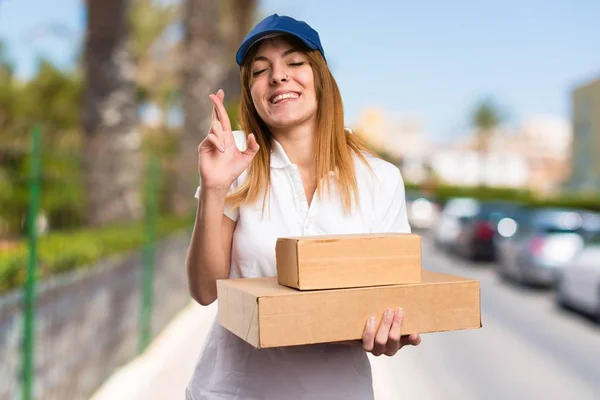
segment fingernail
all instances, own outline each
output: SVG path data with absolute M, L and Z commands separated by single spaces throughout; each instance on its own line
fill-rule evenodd
M 368 320 L 368 324 L 369 326 L 373 326 L 375 325 L 375 321 L 376 321 L 375 317 L 371 316 Z
M 398 307 L 397 307 L 395 311 L 395 315 L 398 317 L 404 316 L 403 315 L 404 312 L 402 308 Z
M 385 312 L 385 316 L 388 320 L 389 319 L 391 318 L 393 314 L 393 310 L 391 309 L 387 309 Z

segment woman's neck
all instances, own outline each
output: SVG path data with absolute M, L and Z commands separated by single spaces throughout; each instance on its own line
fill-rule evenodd
M 280 143 L 291 162 L 302 169 L 307 169 L 311 170 L 315 167 L 314 158 L 316 143 L 316 128 L 315 124 L 303 124 L 287 129 L 271 129 L 272 136 Z

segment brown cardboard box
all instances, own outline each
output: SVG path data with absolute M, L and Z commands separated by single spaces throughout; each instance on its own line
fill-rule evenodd
M 376 316 L 378 325 L 386 308 L 404 307 L 405 317 L 402 329 L 402 334 L 435 332 L 454 330 L 481 328 L 480 305 L 480 287 L 478 281 L 466 278 L 424 270 L 422 283 L 374 287 L 309 291 L 301 291 L 279 285 L 275 277 L 217 280 L 218 302 L 218 320 L 221 325 L 255 347 L 263 348 L 361 339 L 368 316 Z
M 421 282 L 421 237 L 415 234 L 395 233 L 363 235 L 357 234 L 279 238 L 276 244 L 276 258 L 279 284 L 302 290 L 330 289 L 377 286 Z

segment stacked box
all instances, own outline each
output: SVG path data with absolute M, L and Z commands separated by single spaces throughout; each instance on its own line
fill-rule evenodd
M 413 234 L 379 234 L 377 235 L 346 235 L 281 238 L 276 241 L 276 258 L 279 284 L 301 290 L 313 290 L 378 286 L 421 282 L 421 236 Z
M 229 279 L 217 281 L 218 303 L 218 320 L 221 325 L 255 347 L 264 348 L 322 343 L 361 339 L 367 318 L 375 315 L 378 324 L 386 308 L 402 307 L 404 311 L 402 334 L 435 332 L 481 328 L 479 281 L 471 279 L 422 269 L 421 236 L 413 234 L 375 234 L 370 235 L 339 235 L 279 238 L 275 246 L 278 277 Z

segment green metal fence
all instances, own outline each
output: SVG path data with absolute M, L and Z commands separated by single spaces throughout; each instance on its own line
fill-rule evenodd
M 114 344 L 128 349 L 128 336 L 136 337 L 135 354 L 143 353 L 153 338 L 176 312 L 190 300 L 184 284 L 185 280 L 180 273 L 175 278 L 172 271 L 184 270 L 181 257 L 173 264 L 157 257 L 159 251 L 163 254 L 174 254 L 180 257 L 184 252 L 182 246 L 189 232 L 191 221 L 189 217 L 174 222 L 170 219 L 165 220 L 160 210 L 161 182 L 165 177 L 159 156 L 152 154 L 147 157 L 144 169 L 143 217 L 139 222 L 143 237 L 139 242 L 140 258 L 136 258 L 136 245 L 132 241 L 130 252 L 121 251 L 129 256 L 116 267 L 99 266 L 97 275 L 107 274 L 103 271 L 120 269 L 119 276 L 128 276 L 129 282 L 137 282 L 139 295 L 136 312 L 131 313 L 126 301 L 118 298 L 132 291 L 127 286 L 115 291 L 110 304 L 118 304 L 123 312 L 138 316 L 138 323 L 127 322 L 128 318 L 122 318 L 124 326 L 105 328 L 121 330 L 116 340 L 123 340 Z M 41 321 L 40 308 L 46 301 L 40 297 L 42 283 L 44 293 L 54 290 L 59 284 L 45 282 L 54 279 L 54 274 L 68 276 L 70 271 L 40 271 L 40 245 L 44 239 L 39 232 L 39 219 L 44 191 L 45 161 L 49 155 L 45 154 L 44 139 L 44 127 L 37 125 L 28 129 L 29 144 L 25 154 L 19 153 L 19 158 L 27 158 L 27 176 L 22 179 L 22 186 L 27 186 L 27 200 L 24 247 L 25 259 L 0 253 L 0 279 L 19 281 L 16 277 L 25 272 L 22 286 L 13 288 L 7 293 L 0 292 L 0 362 L 6 342 L 1 335 L 7 330 L 19 331 L 11 325 L 15 318 L 22 318 L 19 384 L 22 400 L 40 398 L 38 377 L 40 372 L 35 369 L 41 349 L 52 353 L 48 348 L 54 344 L 46 342 L 38 343 L 36 332 L 44 325 L 70 324 L 74 321 Z M 99 360 L 96 377 L 107 378 L 112 371 Z M 165 232 L 182 233 L 174 245 L 163 242 Z M 124 356 L 119 356 L 117 361 L 110 364 L 127 362 L 134 354 L 123 350 Z M 0 152 L 0 180 L 9 161 L 4 162 Z M 68 277 L 63 279 L 70 282 L 60 284 L 67 287 L 80 277 Z M 0 386 L 4 386 L 11 377 L 2 375 Z M 12 397 L 16 393 L 8 394 L 0 390 L 0 399 L 5 395 Z M 98 315 L 99 319 L 109 320 L 109 316 Z M 107 306 L 104 313 L 116 311 Z M 131 241 L 131 237 L 124 235 L 123 241 Z M 22 308 L 22 313 L 15 314 L 14 309 Z M 0 375 L 9 369 L 3 365 Z M 156 304 L 164 308 L 155 312 Z M 128 335 L 133 328 L 138 334 Z M 95 357 L 104 357 L 101 350 Z M 110 347 L 111 343 L 104 343 L 104 348 Z M 116 279 L 113 285 L 118 285 L 120 279 Z M 63 388 L 61 393 L 67 393 L 68 389 Z M 84 383 L 72 383 L 75 387 Z M 13 270 L 11 262 L 17 265 Z M 89 346 L 95 343 L 82 343 Z M 158 289 L 160 297 L 155 296 Z M 39 281 L 42 275 L 45 281 Z M 113 320 L 119 320 L 110 314 Z
M 29 206 L 27 222 L 27 232 L 29 253 L 27 269 L 27 277 L 25 289 L 25 314 L 23 320 L 23 325 L 22 396 L 23 400 L 29 400 L 33 399 L 34 371 L 34 348 L 36 344 L 34 340 L 35 319 L 37 251 L 38 235 L 37 223 L 41 199 L 42 153 L 42 128 L 38 125 L 31 129 L 31 147 L 29 189 Z M 156 244 L 157 204 L 157 196 L 159 173 L 158 159 L 154 155 L 149 162 L 146 187 L 144 224 L 146 233 L 144 243 L 141 289 L 139 343 L 139 352 L 142 353 L 147 347 L 152 337 L 151 329 L 154 257 Z
M 23 345 L 23 400 L 29 400 L 32 398 L 34 357 L 34 344 L 35 302 L 36 280 L 37 250 L 37 219 L 40 203 L 41 159 L 41 127 L 37 126 L 33 128 L 31 139 L 31 162 L 29 184 L 29 209 L 27 223 L 27 229 L 29 249 L 29 260 L 27 268 L 27 277 L 25 293 L 25 306 Z

